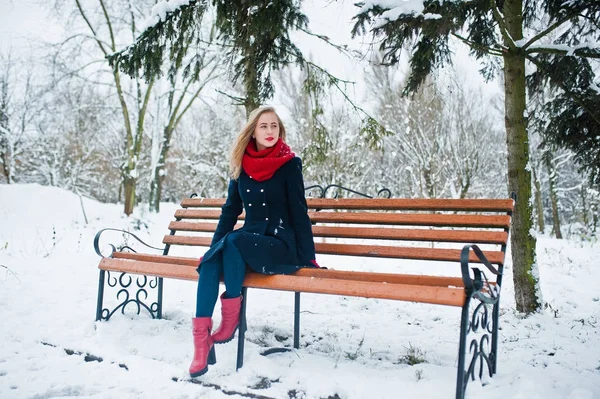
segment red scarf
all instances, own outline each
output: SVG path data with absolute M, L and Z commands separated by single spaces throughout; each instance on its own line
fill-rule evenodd
M 250 140 L 243 156 L 242 165 L 243 170 L 253 179 L 259 181 L 264 181 L 270 179 L 277 170 L 288 161 L 295 157 L 289 146 L 280 139 L 278 139 L 277 143 L 272 147 L 259 151 L 257 149 L 255 140 Z

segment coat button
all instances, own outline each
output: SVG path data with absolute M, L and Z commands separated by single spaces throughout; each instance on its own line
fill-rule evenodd
M 251 202 L 250 204 L 249 202 L 248 206 L 252 206 Z
M 259 190 L 262 192 L 264 192 L 264 189 Z
M 248 192 L 250 192 L 250 189 L 245 190 Z
M 267 217 L 264 219 L 268 221 L 270 219 Z
M 262 206 L 266 206 L 265 202 L 264 204 L 263 202 Z

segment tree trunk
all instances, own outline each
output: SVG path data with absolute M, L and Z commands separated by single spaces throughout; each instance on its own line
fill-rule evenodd
M 126 174 L 123 179 L 124 193 L 124 212 L 127 216 L 131 215 L 135 206 L 136 179 L 130 176 L 130 171 L 126 170 L 125 172 Z
M 159 213 L 160 203 L 162 195 L 162 189 L 164 178 L 164 170 L 166 161 L 170 147 L 170 143 L 172 135 L 172 131 L 167 126 L 163 131 L 162 143 L 158 161 L 153 172 L 153 178 L 150 189 L 150 194 L 149 207 L 151 212 Z
M 580 189 L 582 205 L 582 221 L 584 225 L 589 232 L 590 229 L 588 215 L 588 208 L 586 196 L 586 186 L 582 185 L 581 189 Z
M 553 168 L 550 154 L 548 154 L 544 157 L 549 176 L 549 193 L 552 211 L 553 229 L 556 238 L 561 239 L 563 238 L 560 228 L 560 222 L 558 210 L 558 202 L 556 190 L 556 170 Z
M 539 289 L 539 275 L 536 262 L 536 239 L 531 233 L 533 225 L 532 220 L 531 191 L 531 174 L 528 167 L 529 157 L 529 146 L 526 122 L 524 115 L 526 107 L 525 56 L 519 48 L 512 48 L 504 53 L 505 95 L 505 122 L 507 138 L 508 162 L 508 179 L 509 191 L 517 194 L 516 206 L 512 220 L 511 244 L 513 267 L 513 278 L 515 293 L 516 307 L 519 312 L 532 313 L 539 309 L 541 305 L 541 293 Z M 508 32 L 513 40 L 519 40 L 523 38 L 522 28 L 523 24 L 522 7 L 522 0 L 505 0 L 503 8 L 504 16 Z
M 7 184 L 11 184 L 11 176 L 9 166 L 8 164 L 9 160 L 7 155 L 3 153 L 0 153 L 0 155 L 2 158 L 2 170 L 4 177 L 5 175 L 6 182 Z
M 465 178 L 466 182 L 461 179 L 461 184 L 460 199 L 465 199 L 467 196 L 471 183 L 471 179 L 470 170 L 467 170 L 467 172 Z
M 592 211 L 592 227 L 593 225 L 592 234 L 594 236 L 596 236 L 596 234 L 598 223 L 599 215 L 598 217 L 599 210 L 597 206 L 595 205 L 591 207 Z
M 153 174 L 153 178 L 150 186 L 149 203 L 149 212 L 160 213 L 160 204 L 162 192 L 162 180 L 161 172 L 163 169 L 163 167 L 158 165 L 154 169 Z
M 260 106 L 260 101 L 257 72 L 255 67 L 252 65 L 247 68 L 246 76 L 244 77 L 246 96 L 244 103 L 245 108 L 246 112 L 246 117 L 248 117 L 252 111 Z
M 544 212 L 542 200 L 541 184 L 533 167 L 533 178 L 535 190 L 535 199 L 539 232 L 544 233 L 545 229 L 544 216 Z

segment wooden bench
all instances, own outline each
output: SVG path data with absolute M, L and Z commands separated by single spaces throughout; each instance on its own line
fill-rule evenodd
M 265 275 L 249 272 L 244 281 L 241 323 L 239 331 L 237 368 L 242 367 L 246 324 L 247 288 L 257 288 L 295 292 L 294 348 L 299 348 L 300 292 L 417 302 L 438 305 L 462 307 L 460 327 L 456 398 L 463 398 L 468 381 L 483 377 L 485 368 L 490 377 L 497 372 L 499 300 L 505 254 L 515 199 L 308 199 L 308 203 L 317 254 L 417 260 L 452 263 L 444 275 L 410 274 L 338 270 L 331 260 L 325 264 L 329 269 L 302 269 L 293 275 Z M 119 251 L 113 246 L 110 256 L 101 258 L 96 320 L 107 320 L 116 312 L 132 304 L 137 310 L 146 309 L 154 318 L 162 318 L 164 278 L 170 278 L 197 281 L 198 259 L 210 244 L 224 199 L 208 199 L 190 198 L 183 200 L 168 228 L 171 233 L 163 237 L 163 255 Z M 108 286 L 117 287 L 119 304 L 111 310 L 103 306 L 105 279 Z M 199 247 L 193 257 L 168 256 L 171 246 Z M 156 301 L 147 304 L 148 292 L 151 288 L 157 290 Z M 94 245 L 100 257 L 99 240 L 106 228 L 97 234 Z M 135 281 L 128 273 L 140 275 Z

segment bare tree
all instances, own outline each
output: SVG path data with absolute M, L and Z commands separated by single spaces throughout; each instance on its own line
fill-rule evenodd
M 214 35 L 213 28 L 207 32 L 206 47 L 195 55 L 200 66 L 198 80 L 187 79 L 187 83 L 183 78 L 185 73 L 180 64 L 174 63 L 168 75 L 167 92 L 159 96 L 157 103 L 157 114 L 165 114 L 161 133 L 157 140 L 153 140 L 152 163 L 152 177 L 150 186 L 149 203 L 150 210 L 158 213 L 162 194 L 162 189 L 165 178 L 165 164 L 169 155 L 173 134 L 179 125 L 183 117 L 207 85 L 222 74 L 220 62 L 220 52 L 212 42 Z M 161 100 L 166 96 L 166 107 Z
M 90 2 L 75 1 L 75 7 L 67 21 L 74 33 L 57 46 L 55 58 L 69 59 L 67 71 L 57 79 L 76 77 L 87 79 L 96 74 L 96 84 L 103 85 L 117 97 L 123 135 L 122 144 L 124 158 L 120 166 L 124 201 L 124 213 L 128 215 L 132 213 L 136 202 L 136 188 L 139 175 L 138 164 L 139 164 L 146 118 L 154 80 L 144 82 L 138 78 L 123 77 L 117 68 L 110 68 L 104 58 L 120 49 L 126 41 L 131 41 L 139 34 L 137 24 L 141 16 L 140 3 L 127 0 L 108 2 L 101 0 Z M 56 1 L 55 5 L 58 10 L 64 6 L 64 1 Z M 146 1 L 141 6 L 148 6 L 154 2 Z
M 36 107 L 39 97 L 33 83 L 33 75 L 30 68 L 14 59 L 10 54 L 5 56 L 0 53 L 0 164 L 4 181 L 9 184 L 18 181 L 18 165 L 27 145 L 27 134 L 32 132 L 37 111 Z
M 501 161 L 506 152 L 501 147 L 501 130 L 498 121 L 494 120 L 494 108 L 482 100 L 482 94 L 455 82 L 451 83 L 448 89 L 440 91 L 440 83 L 430 79 L 420 90 L 409 98 L 402 97 L 403 78 L 398 68 L 377 66 L 377 59 L 367 75 L 371 94 L 377 101 L 376 115 L 386 128 L 394 132 L 394 136 L 385 140 L 385 153 L 382 160 L 384 169 L 403 183 L 402 195 L 424 197 L 445 197 L 464 198 L 469 196 L 496 195 L 501 192 L 502 182 L 506 180 L 506 173 Z

